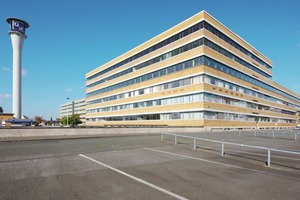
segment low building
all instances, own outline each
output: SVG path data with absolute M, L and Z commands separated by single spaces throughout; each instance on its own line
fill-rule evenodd
M 155 124 L 160 125 L 194 127 L 202 127 L 208 130 L 215 129 L 225 129 L 294 128 L 298 120 L 300 109 L 300 96 L 294 92 L 273 81 L 272 62 L 255 48 L 206 12 L 203 11 L 197 14 L 133 49 L 93 70 L 86 74 L 86 126 L 98 126 L 118 124 L 147 125 Z
M 16 118 L 7 120 L 8 124 L 9 122 L 11 126 L 31 126 L 35 125 L 35 120 L 33 119 L 14 119 Z
M 9 126 L 11 125 L 10 122 L 8 122 L 9 119 L 13 119 L 13 115 L 15 114 L 12 113 L 0 113 L 0 121 L 1 125 L 0 126 Z

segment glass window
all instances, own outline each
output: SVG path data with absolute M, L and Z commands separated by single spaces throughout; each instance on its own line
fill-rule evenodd
M 156 100 L 156 105 L 161 105 L 161 100 Z
M 163 69 L 158 72 L 160 72 L 160 76 L 162 76 L 166 74 L 166 69 Z
M 168 74 L 171 73 L 175 72 L 174 71 L 174 67 L 173 66 L 168 68 L 167 69 Z
M 140 89 L 138 92 L 139 96 L 140 95 L 144 94 L 144 89 Z
M 211 84 L 215 85 L 216 83 L 216 79 L 215 78 L 211 78 L 210 81 Z
M 147 101 L 146 104 L 147 107 L 153 106 L 153 101 Z
M 172 82 L 172 88 L 175 88 L 180 86 L 180 81 L 176 81 Z

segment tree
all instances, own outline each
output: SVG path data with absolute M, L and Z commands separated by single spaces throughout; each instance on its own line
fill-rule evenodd
M 68 125 L 73 126 L 77 125 L 82 123 L 82 120 L 81 122 L 79 114 L 75 114 L 68 117 L 68 124 Z M 63 116 L 60 120 L 61 124 L 63 125 L 67 125 L 67 117 L 65 116 Z
M 3 113 L 3 109 L 1 105 L 0 108 L 0 113 Z
M 60 123 L 63 125 L 66 125 L 67 123 L 67 118 L 68 117 L 64 116 L 60 119 Z
M 80 118 L 79 114 L 75 114 L 71 116 L 69 122 L 69 124 L 73 126 L 76 125 L 83 123 L 82 122 L 80 119 Z
M 35 126 L 39 126 L 43 120 L 43 118 L 39 116 L 35 116 Z

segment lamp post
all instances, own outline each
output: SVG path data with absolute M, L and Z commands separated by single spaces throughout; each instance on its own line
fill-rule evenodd
M 67 97 L 67 106 L 66 104 L 67 110 L 67 127 L 69 127 L 68 114 L 68 103 L 69 97 Z

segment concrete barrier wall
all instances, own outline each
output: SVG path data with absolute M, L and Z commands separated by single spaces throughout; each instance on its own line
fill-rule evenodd
M 38 138 L 41 139 L 46 138 L 44 139 L 51 138 L 61 138 L 65 137 L 70 138 L 75 137 L 73 138 L 92 136 L 127 135 L 139 135 L 156 134 L 164 132 L 179 133 L 198 132 L 203 131 L 203 128 L 186 128 L 182 127 L 174 128 L 165 127 L 157 128 L 159 127 L 154 128 L 148 127 L 140 127 L 138 128 L 0 128 L 0 140 L 4 141 L 9 140 L 16 140 L 20 139 L 22 140 Z

